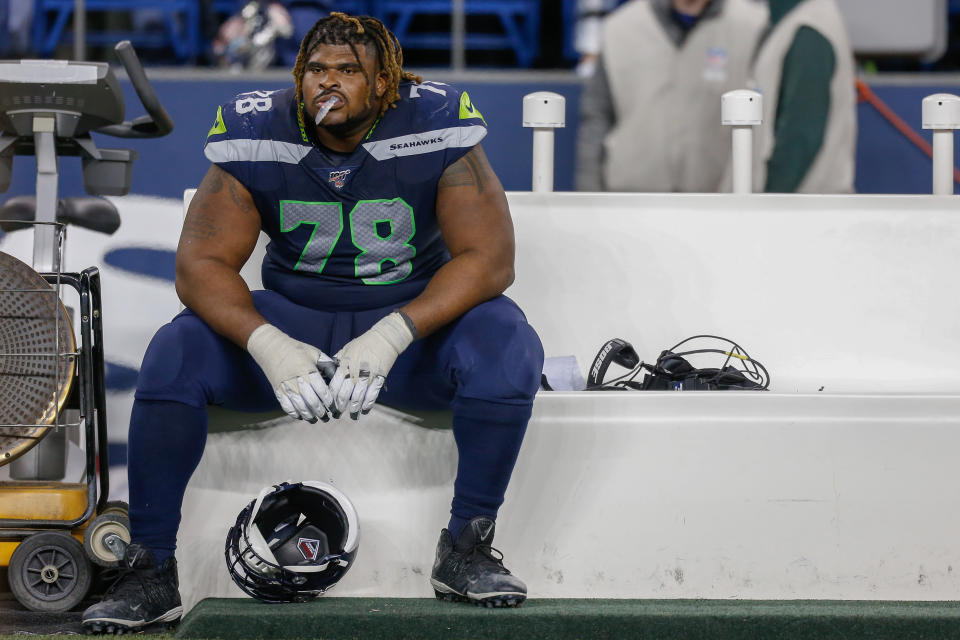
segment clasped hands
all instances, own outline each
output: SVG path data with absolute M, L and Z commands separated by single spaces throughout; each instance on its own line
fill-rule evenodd
M 397 358 L 416 338 L 400 312 L 393 312 L 376 323 L 371 329 L 350 341 L 332 358 L 313 346 L 294 339 L 270 324 L 261 325 L 249 336 L 247 350 L 264 372 L 283 410 L 292 417 L 314 423 L 320 420 L 325 422 L 347 411 L 354 420 L 361 414 L 369 412 L 376 400 L 387 375 Z

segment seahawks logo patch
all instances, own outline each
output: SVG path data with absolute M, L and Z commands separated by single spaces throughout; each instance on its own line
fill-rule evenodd
M 459 109 L 459 119 L 467 119 L 478 118 L 486 124 L 484 117 L 480 112 L 473 104 L 467 92 L 465 90 L 461 95 Z

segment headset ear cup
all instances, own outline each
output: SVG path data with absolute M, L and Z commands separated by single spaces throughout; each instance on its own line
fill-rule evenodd
M 623 345 L 613 354 L 613 360 L 615 363 L 628 369 L 632 369 L 636 367 L 640 364 L 640 358 L 630 343 L 623 341 Z
M 612 362 L 632 370 L 640 363 L 639 357 L 631 344 L 620 338 L 615 338 L 608 341 L 601 347 L 590 368 L 587 384 L 588 388 L 602 386 L 606 372 Z
M 668 351 L 662 353 L 657 364 L 657 369 L 666 373 L 675 379 L 680 379 L 694 371 L 694 367 L 684 358 Z

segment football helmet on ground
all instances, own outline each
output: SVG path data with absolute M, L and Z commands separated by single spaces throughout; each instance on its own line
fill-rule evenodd
M 359 527 L 357 513 L 351 502 L 341 491 L 326 483 L 314 481 L 285 483 L 266 488 L 242 510 L 227 536 L 225 550 L 227 567 L 235 583 L 247 594 L 264 602 L 304 602 L 318 597 L 331 588 L 346 574 L 356 557 L 359 540 Z

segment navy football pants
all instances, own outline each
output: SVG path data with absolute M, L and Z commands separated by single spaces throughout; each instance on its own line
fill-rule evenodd
M 460 455 L 449 524 L 454 536 L 470 518 L 479 515 L 495 516 L 503 498 L 525 431 L 542 370 L 543 352 L 539 339 L 516 304 L 503 295 L 475 307 L 440 331 L 414 343 L 398 358 L 377 401 L 401 409 L 453 409 L 453 433 Z M 185 487 L 201 458 L 207 434 L 206 406 L 210 404 L 241 411 L 268 411 L 280 408 L 267 379 L 249 354 L 208 327 L 197 315 L 187 309 L 158 331 L 147 349 L 139 376 L 129 435 L 129 467 L 130 512 L 133 541 L 153 549 L 160 561 L 173 552 Z M 255 291 L 252 296 L 259 312 L 271 323 L 294 338 L 311 344 L 332 356 L 349 340 L 362 333 L 397 306 L 352 312 L 326 312 L 297 305 L 274 291 Z

